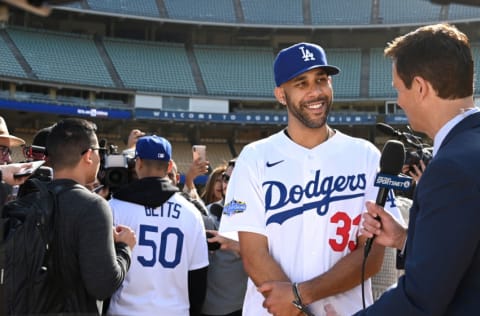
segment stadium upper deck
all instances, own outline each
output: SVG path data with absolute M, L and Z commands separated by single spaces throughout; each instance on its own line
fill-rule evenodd
M 383 27 L 387 26 L 430 23 L 447 20 L 452 21 L 465 21 L 469 20 L 478 21 L 480 14 L 480 7 L 474 7 L 455 3 L 443 5 L 426 0 L 296 0 L 198 0 L 194 1 L 188 0 L 85 0 L 63 7 L 65 9 L 109 15 L 133 16 L 142 19 L 152 19 L 190 23 L 209 23 L 226 24 L 259 27 L 310 27 L 331 28 L 354 27 Z

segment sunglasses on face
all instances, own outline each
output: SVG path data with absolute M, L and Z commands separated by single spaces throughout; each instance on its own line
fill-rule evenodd
M 3 156 L 11 155 L 11 153 L 12 153 L 10 148 L 2 145 L 0 145 L 0 154 Z
M 92 150 L 93 151 L 102 149 L 103 148 L 99 147 L 92 146 L 87 149 L 82 151 L 80 155 L 82 156 L 90 150 Z
M 222 181 L 226 183 L 228 183 L 230 179 L 230 176 L 225 173 L 222 173 Z

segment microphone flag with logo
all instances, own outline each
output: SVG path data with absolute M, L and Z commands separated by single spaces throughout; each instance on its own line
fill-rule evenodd
M 398 176 L 402 169 L 405 159 L 405 149 L 402 142 L 395 140 L 390 140 L 385 143 L 380 160 L 380 171 L 377 175 L 375 182 L 375 186 L 379 186 L 379 189 L 375 203 L 383 207 L 385 205 L 388 195 L 390 189 L 401 189 L 406 186 L 400 179 L 404 178 L 408 182 L 411 184 L 411 180 L 407 177 L 400 177 Z M 368 238 L 365 245 L 365 257 L 368 256 L 375 236 Z

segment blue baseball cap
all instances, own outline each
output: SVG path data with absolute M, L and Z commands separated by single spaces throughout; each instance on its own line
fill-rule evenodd
M 302 42 L 281 50 L 276 57 L 274 63 L 274 73 L 276 85 L 278 87 L 282 84 L 309 70 L 316 68 L 321 68 L 325 70 L 328 75 L 336 75 L 341 71 L 337 66 L 328 65 L 325 51 L 319 45 Z
M 170 161 L 172 156 L 172 148 L 170 142 L 165 138 L 154 135 L 152 136 L 145 136 L 138 138 L 136 145 L 135 153 L 135 157 L 139 157 L 142 159 L 151 160 Z

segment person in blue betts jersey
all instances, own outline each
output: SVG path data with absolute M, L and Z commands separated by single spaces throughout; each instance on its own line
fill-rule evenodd
M 468 38 L 454 26 L 446 24 L 435 24 L 421 27 L 392 41 L 385 49 L 385 55 L 392 59 L 392 69 L 393 87 L 398 91 L 397 103 L 404 110 L 413 129 L 424 133 L 433 139 L 433 158 L 426 167 L 416 187 L 410 212 L 408 231 L 384 212 L 382 208 L 373 204 L 368 205 L 368 211 L 365 215 L 364 234 L 370 237 L 376 235 L 375 242 L 397 249 L 404 262 L 405 274 L 399 278 L 397 286 L 386 292 L 369 308 L 359 311 L 356 315 L 416 316 L 421 315 L 478 315 L 480 311 L 480 231 L 478 227 L 480 220 L 480 113 L 474 102 L 474 59 Z M 372 220 L 373 216 L 379 216 L 382 223 Z M 329 308 L 339 309 L 333 303 Z M 328 315 L 337 315 L 330 310 Z
M 124 282 L 111 299 L 108 314 L 113 315 L 177 315 L 181 316 L 200 315 L 201 307 L 205 298 L 208 261 L 206 234 L 200 212 L 178 192 L 178 188 L 172 184 L 168 176 L 172 162 L 172 145 L 164 138 L 157 136 L 142 136 L 137 141 L 135 151 L 135 170 L 139 179 L 118 189 L 110 201 L 115 223 L 128 223 L 136 233 L 138 242 L 132 254 L 132 263 Z
M 326 54 L 320 46 L 309 43 L 298 43 L 279 52 L 274 63 L 275 88 L 274 93 L 278 102 L 285 106 L 288 114 L 288 127 L 269 137 L 247 145 L 239 156 L 228 186 L 220 229 L 220 233 L 226 236 L 238 234 L 241 255 L 249 280 L 242 314 L 248 316 L 271 315 L 298 315 L 308 310 L 318 316 L 324 314 L 323 305 L 328 302 L 335 303 L 343 313 L 353 313 L 362 307 L 361 282 L 361 270 L 365 238 L 358 235 L 361 216 L 367 200 L 375 199 L 378 189 L 373 185 L 379 166 L 380 152 L 374 145 L 362 139 L 350 137 L 328 126 L 327 121 L 333 102 L 332 76 L 338 74 L 340 70 L 336 67 L 328 64 Z M 366 278 L 380 271 L 385 248 L 375 245 L 367 261 Z M 402 218 L 391 194 L 386 206 L 396 218 Z M 372 303 L 371 282 L 368 278 L 365 285 L 367 305 Z

